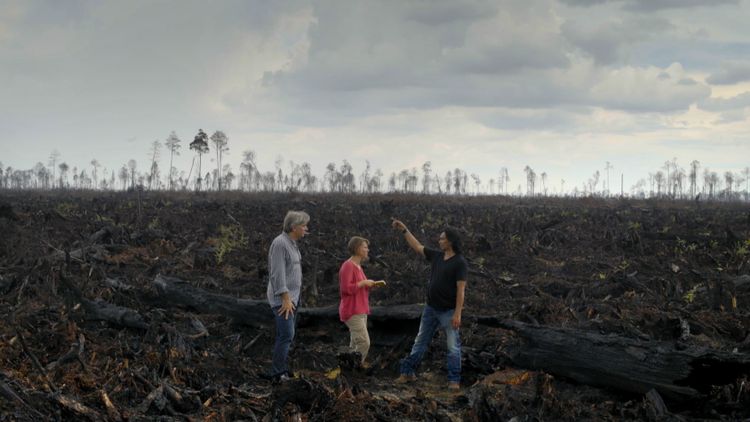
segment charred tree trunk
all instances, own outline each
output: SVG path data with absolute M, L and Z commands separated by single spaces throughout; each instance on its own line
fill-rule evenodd
M 193 286 L 189 283 L 178 278 L 164 276 L 160 274 L 155 277 L 153 284 L 160 298 L 170 304 L 188 307 L 200 313 L 218 314 L 228 316 L 246 325 L 256 326 L 265 321 L 271 320 L 272 315 L 267 301 L 263 300 L 242 299 L 226 295 L 209 292 Z
M 198 312 L 218 314 L 228 316 L 245 325 L 255 326 L 272 321 L 272 314 L 267 300 L 241 299 L 226 295 L 214 293 L 192 286 L 187 282 L 177 278 L 160 275 L 156 276 L 153 282 L 160 299 L 165 303 L 188 307 Z M 371 307 L 370 319 L 377 320 L 419 320 L 424 305 L 417 304 L 391 306 Z M 305 318 L 335 320 L 339 318 L 338 305 L 326 306 L 328 307 L 310 308 L 301 308 L 298 312 L 301 317 Z
M 680 401 L 701 397 L 713 385 L 723 385 L 731 383 L 744 374 L 750 374 L 750 356 L 700 348 L 688 347 L 678 351 L 672 343 L 631 339 L 611 334 L 605 335 L 580 330 L 529 325 L 518 321 L 501 321 L 491 318 L 480 318 L 478 322 L 514 330 L 522 340 L 509 354 L 513 363 L 521 367 L 541 370 L 588 385 L 613 388 L 623 391 L 644 394 L 654 389 L 667 398 Z

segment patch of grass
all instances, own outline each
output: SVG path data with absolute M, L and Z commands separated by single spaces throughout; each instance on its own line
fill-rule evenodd
M 215 252 L 217 264 L 221 264 L 227 254 L 233 250 L 248 246 L 248 241 L 242 228 L 238 225 L 233 225 L 225 226 L 223 225 L 219 227 L 220 236 L 216 240 L 216 250 Z

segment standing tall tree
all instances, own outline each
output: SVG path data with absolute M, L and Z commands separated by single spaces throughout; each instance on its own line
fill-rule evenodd
M 534 190 L 536 178 L 536 174 L 531 167 L 527 165 L 526 167 L 525 165 L 524 172 L 526 173 L 527 181 L 527 195 L 532 196 L 534 196 Z
M 48 164 L 52 169 L 52 176 L 53 182 L 56 178 L 56 174 L 57 162 L 58 161 L 60 157 L 60 153 L 55 148 L 50 155 Z
M 614 168 L 609 161 L 606 161 L 605 166 L 606 175 L 607 179 L 606 196 L 609 196 L 611 191 L 610 178 L 610 170 Z
M 256 170 L 255 157 L 255 152 L 252 150 L 246 150 L 242 153 L 243 155 L 243 159 L 240 165 L 240 177 L 241 183 L 240 190 L 242 190 L 244 186 L 247 186 L 247 189 L 250 190 L 253 175 Z
M 228 145 L 228 139 L 223 131 L 217 130 L 212 134 L 210 138 L 215 148 L 217 156 L 217 172 L 218 188 L 220 192 L 222 189 L 222 158 L 223 154 L 229 150 Z
M 155 140 L 152 142 L 151 155 L 151 165 L 150 172 L 148 178 L 149 190 L 151 190 L 154 182 L 156 181 L 156 187 L 158 188 L 159 183 L 158 182 L 158 161 L 160 157 L 160 153 L 161 143 L 159 140 Z
M 732 186 L 734 182 L 734 174 L 730 171 L 728 171 L 724 174 L 726 186 L 726 193 L 727 199 L 731 199 L 732 195 Z
M 181 141 L 173 130 L 164 142 L 170 154 L 169 177 L 169 190 L 173 190 L 173 180 L 175 171 L 173 165 L 173 159 L 174 155 L 179 155 L 179 150 L 181 147 Z
M 473 173 L 472 172 L 471 177 L 475 185 L 475 190 L 476 188 L 475 195 L 479 195 L 480 191 L 481 180 L 479 176 Z
M 100 166 L 99 162 L 95 159 L 92 159 L 90 163 L 91 164 L 93 168 L 92 175 L 94 184 L 94 188 L 96 189 L 98 185 L 98 169 Z
M 194 140 L 190 144 L 190 149 L 196 151 L 199 159 L 199 165 L 197 175 L 197 184 L 196 186 L 197 190 L 201 190 L 201 184 L 202 180 L 201 173 L 202 155 L 209 151 L 208 142 L 208 135 L 200 128 L 199 131 L 194 138 Z
M 66 182 L 67 184 L 67 172 L 69 169 L 69 165 L 68 167 L 67 163 L 64 162 L 58 165 L 58 166 L 60 170 L 60 189 L 64 189 Z
M 137 164 L 136 160 L 132 159 L 130 159 L 127 164 L 129 171 L 131 183 L 131 188 L 135 189 L 136 172 Z
M 431 178 L 431 174 L 432 170 L 430 161 L 426 161 L 422 166 L 423 174 L 422 182 L 423 186 L 423 193 L 428 194 L 430 193 Z
M 690 191 L 691 197 L 695 197 L 697 189 L 697 179 L 699 171 L 700 164 L 698 160 L 693 160 L 690 164 L 690 171 L 689 175 L 690 187 Z

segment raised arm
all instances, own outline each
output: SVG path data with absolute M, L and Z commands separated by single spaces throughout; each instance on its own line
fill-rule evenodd
M 423 256 L 424 256 L 424 247 L 413 235 L 408 229 L 403 222 L 397 219 L 392 218 L 392 227 L 398 230 L 403 233 L 406 240 L 409 245 L 414 251 Z

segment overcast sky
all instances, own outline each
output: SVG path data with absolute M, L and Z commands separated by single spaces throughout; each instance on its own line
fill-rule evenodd
M 750 0 L 529 0 L 483 1 L 450 0 L 230 1 L 67 1 L 0 0 L 0 163 L 24 170 L 47 160 L 54 148 L 70 166 L 87 167 L 93 158 L 111 171 L 135 158 L 141 169 L 149 168 L 149 146 L 174 130 L 183 141 L 182 154 L 174 165 L 187 171 L 193 155 L 187 146 L 198 130 L 223 130 L 229 138 L 228 162 L 237 171 L 244 150 L 254 149 L 260 170 L 272 170 L 279 155 L 286 161 L 311 163 L 316 174 L 323 175 L 326 163 L 349 159 L 358 175 L 368 160 L 387 174 L 430 161 L 439 173 L 458 167 L 487 181 L 507 166 L 513 191 L 522 180 L 525 165 L 548 174 L 550 188 L 580 186 L 608 161 L 614 166 L 613 174 L 624 173 L 626 189 L 675 157 L 685 169 L 694 158 L 714 171 L 740 171 L 750 164 Z M 164 150 L 160 166 L 166 170 L 169 158 Z

